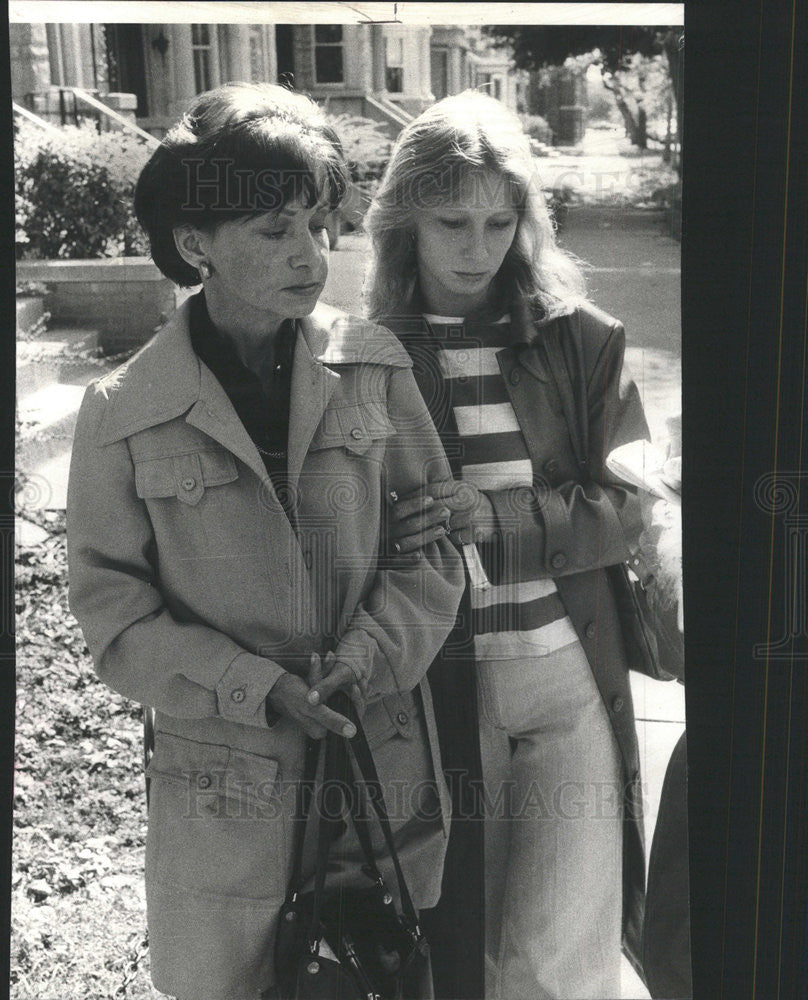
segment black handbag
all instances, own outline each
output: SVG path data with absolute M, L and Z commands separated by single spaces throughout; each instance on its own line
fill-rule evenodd
M 676 624 L 676 608 L 667 608 L 656 592 L 656 581 L 641 552 L 635 550 L 627 561 L 606 568 L 615 600 L 624 640 L 629 668 L 656 680 L 684 679 L 684 652 L 682 635 Z M 543 341 L 550 369 L 559 394 L 582 478 L 588 478 L 588 416 L 586 402 L 586 377 L 583 368 L 580 320 L 577 311 L 566 318 L 566 327 L 575 357 L 577 389 L 560 344 L 551 330 Z
M 329 731 L 323 741 L 308 740 L 303 779 L 299 786 L 292 874 L 286 899 L 281 910 L 275 947 L 276 982 L 283 1000 L 431 1000 L 433 995 L 429 946 L 423 932 L 398 859 L 381 787 L 369 746 L 351 701 L 340 691 L 330 699 L 329 706 L 350 718 L 358 733 L 349 741 Z M 361 869 L 368 878 L 367 889 L 326 889 L 326 875 L 331 842 L 344 827 L 342 816 L 347 811 L 353 823 L 367 864 Z M 317 821 L 317 852 L 313 891 L 302 892 L 302 863 L 305 832 L 314 794 L 314 784 L 321 742 L 325 742 L 325 758 Z M 369 800 L 376 815 L 395 870 L 401 903 L 399 910 L 378 868 L 372 847 L 364 800 Z M 351 755 L 357 765 L 366 794 L 362 796 L 350 762 Z M 323 941 L 337 959 L 321 953 Z

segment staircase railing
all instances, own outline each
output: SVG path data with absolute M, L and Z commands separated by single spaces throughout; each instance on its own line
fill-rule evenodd
M 45 131 L 57 133 L 58 129 L 53 125 L 47 121 L 19 104 L 12 102 L 13 112 L 36 125 Z
M 146 141 L 149 146 L 156 147 L 160 145 L 160 141 L 154 136 L 139 127 L 110 107 L 81 88 L 77 87 L 67 87 L 60 90 L 72 93 L 75 99 L 82 101 L 100 114 L 115 122 L 123 130 L 131 133 Z

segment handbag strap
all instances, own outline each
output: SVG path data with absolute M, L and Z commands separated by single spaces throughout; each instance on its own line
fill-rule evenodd
M 319 761 L 321 741 L 315 740 L 309 737 L 306 742 L 303 777 L 297 789 L 296 813 L 294 823 L 293 865 L 287 895 L 287 903 L 294 901 L 299 893 L 301 883 L 303 854 L 306 827 L 313 795 L 317 766 Z
M 320 791 L 320 807 L 317 818 L 318 828 L 316 862 L 312 911 L 308 942 L 311 952 L 316 954 L 321 937 L 320 918 L 325 891 L 325 882 L 329 855 L 333 839 L 332 834 L 334 828 L 340 821 L 339 817 L 344 810 L 345 801 L 344 796 L 345 784 L 340 773 L 340 763 L 347 760 L 347 755 L 340 755 L 340 750 L 344 749 L 345 739 L 328 730 L 325 737 L 325 756 L 322 785 Z M 329 805 L 329 810 L 326 809 L 326 798 L 329 794 L 334 795 Z M 336 805 L 341 805 L 341 809 L 335 810 Z
M 329 707 L 350 719 L 356 727 L 356 735 L 348 740 L 330 731 L 326 734 L 321 803 L 317 818 L 317 849 L 312 911 L 308 940 L 310 950 L 316 953 L 320 939 L 320 920 L 325 892 L 325 883 L 334 825 L 339 822 L 335 814 L 335 806 L 345 806 L 345 791 L 353 788 L 355 801 L 358 806 L 357 783 L 349 766 L 347 775 L 342 773 L 350 748 L 376 815 L 395 870 L 403 912 L 414 934 L 420 935 L 418 914 L 411 897 L 396 849 L 381 785 L 367 739 L 353 703 L 345 692 L 336 692 L 329 701 Z M 292 877 L 287 901 L 293 901 L 299 892 L 302 869 L 303 842 L 310 809 L 320 741 L 309 740 L 307 744 L 304 776 L 298 790 L 298 813 Z M 374 856 L 367 817 L 352 808 L 350 813 L 370 874 L 383 889 L 385 883 Z M 326 809 L 325 795 L 334 796 Z
M 357 715 L 355 706 L 344 692 L 336 692 L 332 699 L 332 703 L 335 710 L 349 717 L 356 727 L 356 735 L 348 741 L 379 822 L 380 827 L 395 870 L 403 912 L 410 922 L 413 931 L 419 934 L 419 920 L 417 911 L 413 903 L 399 859 L 387 813 L 383 790 L 366 736 Z

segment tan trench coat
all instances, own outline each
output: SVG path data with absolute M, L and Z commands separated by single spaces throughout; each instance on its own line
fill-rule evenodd
M 427 546 L 418 564 L 376 566 L 385 490 L 407 493 L 450 472 L 410 370 L 410 359 L 394 337 L 382 328 L 322 306 L 301 322 L 292 375 L 289 452 L 290 487 L 298 498 L 295 524 L 289 524 L 259 454 L 217 380 L 191 349 L 187 303 L 133 360 L 88 388 L 77 423 L 68 494 L 70 600 L 101 679 L 122 694 L 157 709 L 146 873 L 153 979 L 162 991 L 196 998 L 253 996 L 271 983 L 274 928 L 289 874 L 294 780 L 301 774 L 304 733 L 285 719 L 266 725 L 264 697 L 283 671 L 305 673 L 311 651 L 335 649 L 370 677 L 371 700 L 364 721 L 383 780 L 418 781 L 441 773 L 429 690 L 422 677 L 451 627 L 464 582 L 459 557 L 447 539 Z M 439 890 L 449 811 L 444 785 L 438 783 L 438 821 L 414 836 L 402 859 L 418 906 L 434 906 Z

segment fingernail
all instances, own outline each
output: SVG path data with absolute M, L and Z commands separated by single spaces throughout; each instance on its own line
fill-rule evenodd
M 346 725 L 343 729 L 343 736 L 347 738 L 351 738 L 356 735 L 356 728 L 352 725 Z
M 451 512 L 449 508 L 445 507 L 443 508 L 442 508 L 440 512 L 440 516 L 443 518 L 448 518 L 451 514 Z
M 430 496 L 426 496 L 423 502 L 425 507 L 429 507 L 433 505 L 434 503 L 434 498 Z
M 315 705 L 319 704 L 320 698 L 319 693 L 315 690 L 311 690 L 307 696 L 307 699 L 310 704 Z

